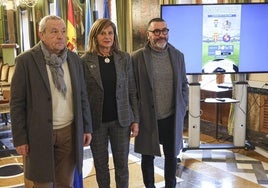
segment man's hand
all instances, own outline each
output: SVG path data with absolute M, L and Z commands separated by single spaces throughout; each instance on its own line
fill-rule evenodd
M 29 147 L 28 144 L 23 144 L 25 145 L 18 146 L 17 145 L 16 150 L 19 155 L 27 156 L 29 151 Z
M 136 137 L 138 135 L 139 129 L 139 124 L 137 123 L 132 123 L 130 127 L 131 131 L 130 137 Z
M 84 136 L 84 146 L 88 146 L 90 143 L 92 139 L 92 137 L 91 133 L 85 133 Z

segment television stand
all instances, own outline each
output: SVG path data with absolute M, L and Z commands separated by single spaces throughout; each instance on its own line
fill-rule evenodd
M 234 146 L 236 145 L 229 143 L 231 144 L 225 143 L 218 143 L 214 144 L 200 143 L 198 147 L 191 147 L 187 146 L 187 144 L 183 147 L 182 152 L 184 152 L 188 150 L 204 150 L 221 149 L 246 149 L 246 146 L 241 147 L 239 146 Z
M 189 116 L 188 131 L 189 137 L 186 142 L 184 146 L 182 151 L 193 149 L 239 149 L 243 148 L 246 149 L 255 147 L 249 147 L 249 146 L 245 139 L 246 135 L 246 121 L 247 99 L 247 82 L 245 81 L 246 75 L 244 74 L 236 74 L 236 80 L 234 83 L 234 87 L 235 99 L 228 99 L 228 102 L 234 103 L 234 115 L 233 140 L 233 144 L 200 144 L 200 115 L 201 117 L 200 108 L 200 85 L 198 79 L 198 75 L 190 75 L 189 82 Z M 216 103 L 221 103 L 226 101 L 222 101 L 215 99 L 210 100 Z
M 205 103 L 216 104 L 216 113 L 215 111 L 216 117 L 215 123 L 216 129 L 216 139 L 218 139 L 218 129 L 220 112 L 219 107 L 220 109 L 220 105 L 234 103 L 239 103 L 239 101 L 235 99 L 229 98 L 206 98 L 204 101 Z

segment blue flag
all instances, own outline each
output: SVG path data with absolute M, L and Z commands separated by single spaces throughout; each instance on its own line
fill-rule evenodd
M 108 0 L 104 0 L 104 16 L 102 17 L 106 18 L 110 18 L 109 11 Z
M 55 0 L 54 3 L 55 1 L 54 7 L 55 5 L 55 15 L 61 17 L 60 11 L 61 13 L 60 8 L 60 2 L 59 1 L 61 0 Z
M 79 174 L 77 169 L 75 169 L 74 180 L 73 187 L 76 188 L 83 188 L 83 178 L 82 174 Z
M 88 43 L 88 36 L 90 29 L 92 25 L 92 21 L 91 12 L 90 0 L 86 0 L 85 19 L 85 50 L 87 49 Z

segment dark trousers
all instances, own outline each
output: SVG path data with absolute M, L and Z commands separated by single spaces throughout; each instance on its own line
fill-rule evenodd
M 158 128 L 160 145 L 161 143 L 163 146 L 164 155 L 165 159 L 164 171 L 165 175 L 164 174 L 165 182 L 165 188 L 175 188 L 176 186 L 176 177 L 177 159 L 175 156 L 174 145 L 175 141 L 173 140 L 175 139 L 174 132 L 174 115 L 172 115 L 167 118 L 159 120 L 158 121 Z M 142 168 L 143 178 L 144 183 L 146 187 L 147 188 L 155 188 L 154 181 L 154 158 L 156 158 L 152 155 L 142 155 L 141 168 Z
M 117 188 L 128 188 L 129 180 L 128 159 L 129 151 L 130 135 L 130 131 L 129 127 L 121 127 L 118 121 L 112 121 L 114 122 L 102 123 L 99 129 L 94 131 L 92 135 L 91 147 L 96 171 L 96 175 L 97 181 L 99 188 L 110 188 L 109 158 L 108 144 L 110 140 L 113 159 L 115 170 L 115 180 Z

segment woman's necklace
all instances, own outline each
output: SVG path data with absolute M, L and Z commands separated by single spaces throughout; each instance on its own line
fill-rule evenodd
M 111 61 L 109 56 L 110 56 L 110 54 L 108 55 L 104 55 L 103 53 L 99 52 L 102 57 L 103 55 L 104 59 L 105 64 L 106 63 L 110 63 L 110 61 Z
M 104 60 L 105 63 L 110 63 L 110 59 L 107 55 Z

